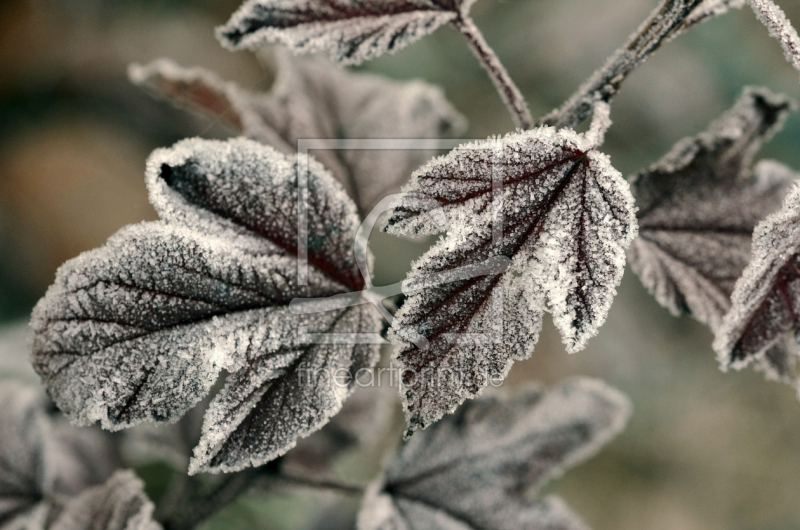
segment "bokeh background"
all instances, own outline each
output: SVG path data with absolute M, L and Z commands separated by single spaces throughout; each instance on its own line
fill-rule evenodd
M 223 137 L 229 133 L 213 121 L 190 115 L 148 97 L 126 81 L 126 65 L 167 55 L 185 66 L 202 65 L 251 89 L 268 89 L 274 75 L 249 54 L 223 51 L 212 34 L 239 4 L 238 0 L 3 0 L 0 4 L 0 327 L 23 321 L 52 280 L 59 263 L 98 245 L 123 225 L 156 217 L 147 200 L 142 174 L 148 152 L 189 136 Z M 508 386 L 535 380 L 550 385 L 575 374 L 598 376 L 631 395 L 636 411 L 626 431 L 599 455 L 546 488 L 559 493 L 596 530 L 800 529 L 800 405 L 793 389 L 751 372 L 722 374 L 716 367 L 709 331 L 689 318 L 677 319 L 658 306 L 628 270 L 606 325 L 583 353 L 568 356 L 549 321 L 531 360 L 515 364 Z M 617 169 L 628 175 L 658 158 L 679 138 L 699 131 L 734 101 L 745 84 L 763 85 L 800 99 L 800 76 L 785 62 L 779 47 L 746 9 L 709 22 L 667 45 L 629 78 L 612 109 L 613 124 L 605 148 Z M 528 98 L 534 115 L 543 114 L 564 100 L 647 15 L 657 0 L 480 0 L 474 8 L 475 19 Z M 457 33 L 445 28 L 398 54 L 368 63 L 362 68 L 400 79 L 418 77 L 443 86 L 452 103 L 470 119 L 469 138 L 511 131 L 512 124 L 491 85 Z M 300 491 L 251 495 L 241 499 L 208 525 L 215 528 L 348 528 L 358 500 Z M 377 236 L 373 240 L 379 281 L 399 281 L 426 244 Z M 800 119 L 796 114 L 758 156 L 774 158 L 800 170 Z M 381 460 L 381 450 L 374 448 L 350 455 L 337 465 L 336 473 L 348 480 L 365 482 Z M 159 494 L 158 469 L 142 469 L 153 497 Z M 789 17 L 800 24 L 800 2 L 783 0 Z

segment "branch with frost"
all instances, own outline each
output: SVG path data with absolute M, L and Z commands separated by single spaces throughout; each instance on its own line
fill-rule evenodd
M 778 40 L 784 52 L 787 61 L 800 71 L 800 37 L 795 29 L 790 22 L 781 8 L 771 0 L 748 0 L 749 4 L 759 21 L 767 27 L 771 36 Z
M 538 125 L 549 125 L 558 128 L 567 127 L 574 128 L 590 116 L 596 101 L 610 102 L 617 94 L 624 80 L 654 52 L 664 43 L 679 35 L 699 23 L 724 13 L 733 8 L 740 8 L 744 3 L 736 0 L 664 0 L 629 38 L 625 45 L 614 52 L 600 69 L 593 74 L 562 106 L 539 120 Z

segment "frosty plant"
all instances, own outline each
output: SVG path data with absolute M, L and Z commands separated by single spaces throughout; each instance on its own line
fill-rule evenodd
M 147 162 L 145 182 L 160 220 L 123 228 L 103 246 L 65 263 L 31 317 L 33 365 L 57 408 L 75 425 L 124 432 L 114 438 L 63 424 L 36 392 L 0 384 L 0 471 L 0 522 L 15 528 L 193 529 L 249 488 L 311 487 L 364 496 L 357 522 L 360 529 L 584 529 L 586 525 L 556 497 L 531 498 L 547 480 L 590 456 L 621 430 L 631 410 L 626 397 L 598 380 L 573 379 L 547 392 L 533 386 L 514 392 L 482 391 L 507 375 L 514 361 L 530 357 L 547 311 L 571 353 L 581 350 L 604 323 L 627 260 L 657 301 L 676 314 L 689 313 L 712 328 L 722 370 L 754 363 L 770 376 L 800 387 L 796 366 L 800 302 L 800 193 L 794 172 L 775 161 L 752 162 L 761 144 L 779 130 L 794 101 L 763 88 L 745 88 L 736 104 L 696 136 L 681 140 L 662 158 L 626 181 L 600 150 L 611 121 L 611 104 L 629 74 L 660 46 L 702 22 L 744 5 L 744 0 L 664 0 L 634 34 L 562 106 L 536 121 L 514 83 L 469 16 L 471 0 L 248 0 L 216 34 L 232 50 L 283 45 L 271 51 L 279 74 L 270 94 L 252 93 L 199 68 L 183 68 L 167 60 L 130 68 L 131 81 L 184 107 L 203 112 L 239 131 L 241 137 L 223 141 L 193 138 L 154 152 Z M 399 82 L 339 68 L 399 50 L 447 23 L 460 32 L 491 78 L 518 129 L 504 136 L 458 144 L 465 123 L 439 89 L 421 81 Z M 407 425 L 405 438 L 369 486 L 336 483 L 327 472 L 334 458 L 348 448 L 377 443 L 392 401 L 381 384 L 359 387 L 357 374 L 373 373 L 385 342 L 390 341 Z M 390 234 L 413 236 L 444 233 L 397 286 L 373 285 L 368 235 L 377 225 Z M 749 5 L 782 47 L 790 63 L 800 70 L 800 37 L 772 0 L 750 0 Z M 156 507 L 126 464 L 156 457 L 179 470 Z M 83 461 L 75 448 L 82 433 L 91 437 L 103 462 Z M 298 54 L 326 53 L 338 65 Z M 445 145 L 450 153 L 430 159 Z

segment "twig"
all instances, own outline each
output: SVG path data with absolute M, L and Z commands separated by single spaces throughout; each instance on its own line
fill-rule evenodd
M 255 479 L 264 473 L 263 469 L 251 468 L 240 472 L 227 475 L 222 479 L 206 494 L 192 502 L 188 502 L 186 508 L 175 514 L 162 522 L 163 528 L 167 530 L 191 530 L 229 504 L 250 487 Z
M 361 486 L 346 484 L 340 482 L 324 480 L 319 480 L 311 478 L 285 474 L 266 476 L 262 478 L 263 482 L 270 485 L 276 482 L 305 488 L 331 491 L 347 495 L 362 495 L 365 488 Z
M 551 125 L 558 128 L 567 127 L 574 128 L 590 116 L 595 103 L 611 101 L 628 75 L 644 62 L 646 58 L 668 40 L 682 31 L 687 18 L 703 0 L 663 0 L 660 6 L 656 8 L 647 20 L 629 38 L 627 43 L 616 51 L 606 62 L 604 66 L 589 78 L 563 106 L 539 120 L 539 125 Z
M 461 32 L 468 42 L 473 52 L 489 75 L 502 99 L 508 108 L 517 127 L 524 129 L 532 128 L 533 120 L 525 100 L 517 86 L 513 81 L 495 53 L 489 46 L 480 31 L 470 18 L 463 16 L 453 22 L 453 26 Z

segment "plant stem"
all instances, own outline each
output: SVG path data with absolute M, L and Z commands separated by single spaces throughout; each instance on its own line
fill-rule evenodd
M 617 93 L 623 81 L 652 53 L 664 43 L 687 28 L 686 19 L 703 0 L 663 0 L 644 23 L 629 38 L 626 44 L 615 52 L 606 62 L 603 67 L 592 75 L 563 106 L 539 120 L 538 125 L 550 125 L 558 128 L 569 127 L 574 128 L 590 116 L 595 103 L 599 101 L 610 102 Z
M 280 482 L 301 487 L 312 489 L 332 491 L 346 495 L 363 495 L 365 487 L 346 484 L 334 481 L 318 480 L 312 478 L 283 474 L 264 477 L 264 481 L 269 484 L 276 482 Z
M 243 471 L 227 475 L 222 479 L 206 494 L 191 502 L 187 502 L 186 508 L 162 522 L 164 530 L 191 530 L 229 504 L 250 487 L 255 479 L 264 472 L 258 468 L 251 468 Z
M 522 129 L 529 129 L 533 124 L 533 120 L 524 98 L 495 53 L 490 47 L 477 27 L 469 17 L 463 16 L 453 22 L 453 26 L 464 35 L 476 57 L 489 75 L 503 101 L 507 106 L 516 126 Z

